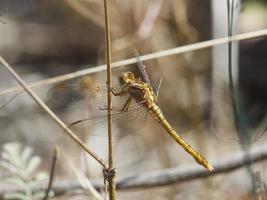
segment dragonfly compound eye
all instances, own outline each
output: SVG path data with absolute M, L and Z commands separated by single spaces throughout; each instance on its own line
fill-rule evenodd
M 124 83 L 130 83 L 134 81 L 135 79 L 135 77 L 133 73 L 131 72 L 125 72 L 124 74 L 123 72 L 122 79 Z

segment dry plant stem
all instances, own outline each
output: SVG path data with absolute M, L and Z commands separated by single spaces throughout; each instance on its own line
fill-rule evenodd
M 179 54 L 211 47 L 214 46 L 225 44 L 231 41 L 238 41 L 250 39 L 265 36 L 267 36 L 267 29 L 245 33 L 235 35 L 231 37 L 224 37 L 206 41 L 187 45 L 157 52 L 140 56 L 141 60 L 145 61 L 146 60 L 150 60 L 158 58 L 163 57 Z M 47 79 L 34 82 L 28 84 L 28 86 L 32 88 L 39 87 L 46 85 L 62 82 L 68 80 L 74 79 L 88 74 L 95 73 L 106 70 L 106 65 L 100 65 L 94 67 L 62 75 Z M 128 59 L 119 61 L 112 63 L 112 68 L 124 66 L 136 63 L 136 57 Z M 22 91 L 21 87 L 12 87 L 0 92 L 0 95 L 9 94 L 7 93 Z
M 3 65 L 11 74 L 21 86 L 37 104 L 54 120 L 64 131 L 67 135 L 68 135 L 80 146 L 97 161 L 105 168 L 107 168 L 108 167 L 104 160 L 97 155 L 91 150 L 86 146 L 86 144 L 81 141 L 73 131 L 68 128 L 66 124 L 58 118 L 48 106 L 33 92 L 13 69 L 0 55 L 0 61 Z
M 121 178 L 117 180 L 117 190 L 126 189 L 135 189 L 139 188 L 140 189 L 156 187 L 170 185 L 177 183 L 181 183 L 212 176 L 219 174 L 228 173 L 232 171 L 246 166 L 246 153 L 242 152 L 239 152 L 223 158 L 215 160 L 211 162 L 215 169 L 211 172 L 194 165 L 183 166 L 181 167 L 155 171 L 150 172 Z M 267 144 L 260 146 L 255 148 L 248 152 L 250 158 L 252 163 L 263 161 L 267 159 Z
M 111 172 L 113 168 L 113 158 L 112 129 L 111 108 L 111 81 L 111 55 L 110 38 L 109 17 L 109 7 L 108 0 L 104 0 L 104 4 L 105 24 L 105 33 L 106 53 L 107 73 L 107 88 L 108 86 L 107 95 L 107 99 L 108 105 L 107 103 L 108 109 L 108 147 L 109 163 L 109 167 L 108 171 L 112 173 L 111 174 L 111 177 L 107 178 L 108 183 L 109 199 L 111 200 L 115 200 L 116 198 L 116 192 L 115 183 L 114 178 L 115 180 L 115 174 Z
M 54 150 L 52 163 L 50 173 L 48 185 L 45 195 L 45 198 L 44 196 L 43 200 L 47 200 L 49 197 L 49 193 L 51 189 L 54 178 L 54 175 L 56 163 L 58 154 L 58 151 L 56 147 Z
M 81 3 L 83 1 L 79 1 L 75 0 L 76 1 L 70 0 L 66 0 L 67 3 L 81 15 L 85 18 L 91 21 L 97 25 L 103 28 L 104 24 L 103 26 L 103 22 L 101 18 L 101 17 L 95 14 L 89 9 L 87 8 Z
M 238 152 L 211 162 L 215 168 L 211 173 L 206 170 L 199 167 L 194 164 L 173 168 L 142 173 L 136 175 L 132 175 L 119 178 L 116 183 L 117 187 L 117 190 L 136 189 L 142 189 L 163 186 L 171 185 L 203 178 L 210 177 L 214 176 L 219 174 L 228 173 L 246 166 L 245 156 L 244 152 Z M 76 181 L 58 181 L 53 184 L 53 190 L 56 195 L 61 195 L 73 191 L 82 189 L 80 183 Z M 265 145 L 258 146 L 254 148 L 249 151 L 249 155 L 252 163 L 263 161 L 267 159 L 267 144 L 263 144 Z M 4 194 L 12 192 L 19 192 L 15 189 L 12 186 L 7 189 L 0 188 L 0 197 L 3 197 Z M 98 190 L 104 190 L 102 180 L 98 182 L 93 183 L 94 188 Z M 37 187 L 34 191 L 46 190 L 47 185 Z
M 80 186 L 81 186 L 84 193 L 85 194 L 91 199 L 96 200 L 103 200 L 102 196 L 101 195 L 93 186 L 89 178 L 80 170 L 76 167 L 73 161 L 71 161 L 70 157 L 58 148 L 58 151 L 64 160 L 63 162 L 67 165 L 67 166 L 74 174 L 76 178 L 75 180 L 78 180 Z M 74 191 L 72 195 L 75 195 L 75 192 L 77 191 Z M 82 192 L 81 190 L 80 192 Z M 53 188 L 54 190 L 54 187 Z
M 109 168 L 112 168 L 113 166 L 112 144 L 112 132 L 111 125 L 112 127 L 111 116 L 111 61 L 110 42 L 109 26 L 108 7 L 108 0 L 104 0 L 105 21 L 105 34 L 106 50 L 106 54 L 107 72 L 107 82 L 106 82 L 108 90 L 107 91 L 107 97 L 108 105 L 107 103 L 108 115 L 108 135 L 109 153 Z
M 144 18 L 141 23 L 136 33 L 137 37 L 138 35 L 139 40 L 145 40 L 150 34 L 152 30 L 156 20 L 157 19 L 159 15 L 163 4 L 163 0 L 153 0 L 151 1 L 150 1 L 146 12 Z

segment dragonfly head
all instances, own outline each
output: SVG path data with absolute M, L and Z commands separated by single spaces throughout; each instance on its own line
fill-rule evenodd
M 135 80 L 135 75 L 131 72 L 124 72 L 121 77 L 121 82 L 124 84 L 130 84 L 134 82 Z

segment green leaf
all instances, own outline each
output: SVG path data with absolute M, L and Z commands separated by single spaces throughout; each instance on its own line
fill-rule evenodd
M 45 195 L 45 192 L 38 192 L 33 195 L 33 199 L 38 200 L 43 199 Z M 54 197 L 54 192 L 52 191 L 50 191 L 48 195 L 49 199 L 50 198 Z
M 27 183 L 21 179 L 17 177 L 13 176 L 14 177 L 10 177 L 6 179 L 5 178 L 5 182 L 7 182 L 14 185 L 17 185 L 19 188 L 24 189 L 27 187 Z
M 30 183 L 32 188 L 34 188 L 39 185 L 40 181 L 44 181 L 44 180 L 48 179 L 48 174 L 44 172 L 39 174 L 41 175 L 38 177 L 38 175 L 36 175 L 34 180 L 30 180 L 32 181 Z
M 18 172 L 18 169 L 13 165 L 6 161 L 2 160 L 1 162 L 0 160 L 0 165 L 4 168 L 9 171 L 13 174 Z
M 40 164 L 41 162 L 41 160 L 39 156 L 35 156 L 30 159 L 28 164 L 25 170 L 25 174 L 30 175 L 28 176 L 32 175 Z
M 28 198 L 24 195 L 26 194 L 20 193 L 7 193 L 9 194 L 4 194 L 4 199 L 9 200 L 15 199 L 18 200 L 18 199 L 21 200 L 25 200 Z
M 20 143 L 8 143 L 3 146 L 2 159 L 0 162 L 0 165 L 8 170 L 12 174 L 8 177 L 4 177 L 6 178 L 1 181 L 6 182 L 18 187 L 19 189 L 24 191 L 24 193 L 11 193 L 5 195 L 5 199 L 12 199 L 27 200 L 42 199 L 46 193 L 42 192 L 38 192 L 31 196 L 33 189 L 39 182 L 48 178 L 48 174 L 45 172 L 40 172 L 36 173 L 39 166 L 41 162 L 41 158 L 38 156 L 33 156 L 33 149 L 30 147 L 26 147 L 22 150 Z M 48 195 L 53 197 L 53 192 Z
M 22 162 L 27 163 L 30 158 L 31 157 L 33 153 L 33 149 L 30 147 L 25 147 L 22 153 L 21 154 L 21 158 Z
M 21 167 L 21 162 L 20 155 L 21 145 L 17 143 L 8 143 L 3 146 L 4 152 L 2 153 L 2 157 L 8 161 L 12 164 L 19 167 L 20 165 Z
M 3 145 L 3 149 L 4 151 L 10 153 L 11 155 L 13 151 L 13 154 L 15 152 L 19 152 L 21 148 L 21 145 L 19 143 L 13 142 L 15 143 L 7 143 Z
M 37 173 L 35 177 L 36 180 L 41 181 L 47 179 L 48 179 L 48 174 L 46 172 L 42 171 L 42 172 Z

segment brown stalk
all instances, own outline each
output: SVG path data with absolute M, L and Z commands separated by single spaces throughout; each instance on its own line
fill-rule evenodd
M 70 129 L 68 127 L 45 103 L 36 95 L 32 89 L 28 86 L 5 60 L 5 59 L 0 56 L 0 61 L 3 65 L 16 80 L 21 86 L 37 104 L 54 120 L 64 131 L 64 133 L 66 133 L 68 135 L 82 148 L 97 161 L 106 169 L 108 168 L 108 167 L 104 160 L 101 158 L 90 149 L 89 149 L 85 143 L 80 140 L 74 132 Z
M 56 164 L 57 160 L 58 152 L 57 148 L 55 148 L 53 154 L 53 158 L 51 167 L 49 179 L 48 186 L 46 190 L 45 196 L 44 196 L 43 200 L 47 200 L 49 197 L 49 193 L 52 187 L 52 185 L 54 178 Z
M 115 200 L 116 198 L 115 177 L 115 171 L 113 168 L 113 156 L 112 135 L 112 129 L 111 108 L 111 94 L 111 58 L 110 37 L 109 16 L 109 7 L 108 0 L 104 0 L 104 4 L 105 24 L 105 35 L 106 53 L 107 73 L 107 82 L 106 82 L 108 90 L 107 89 L 108 115 L 108 148 L 109 162 L 109 166 L 108 170 L 104 172 L 105 173 L 105 178 L 108 183 L 109 197 L 110 200 Z

